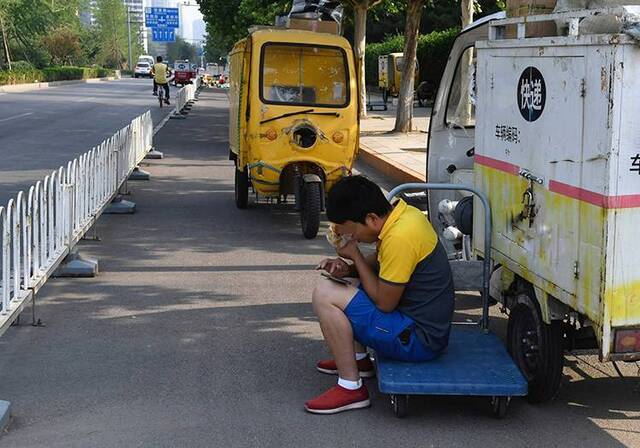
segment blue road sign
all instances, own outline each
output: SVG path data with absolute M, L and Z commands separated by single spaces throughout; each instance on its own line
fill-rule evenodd
M 152 28 L 152 40 L 158 42 L 175 42 L 175 29 L 171 28 Z
M 145 26 L 152 28 L 179 28 L 179 8 L 169 8 L 147 7 L 145 9 Z

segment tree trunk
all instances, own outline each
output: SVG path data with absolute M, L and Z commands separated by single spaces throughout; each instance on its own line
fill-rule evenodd
M 396 120 L 394 132 L 401 132 L 406 133 L 412 130 L 413 99 L 414 95 L 414 81 L 416 64 L 417 42 L 424 0 L 409 0 L 408 4 L 405 31 L 404 64 L 400 89 L 398 97 L 398 102 Z
M 0 26 L 2 34 L 3 40 L 3 44 L 5 55 L 5 59 L 7 63 L 9 70 L 13 69 L 12 68 L 12 65 L 10 55 L 8 44 L 7 34 L 5 29 L 4 22 L 3 18 L 0 16 Z
M 472 115 L 472 107 L 471 102 L 467 100 L 469 97 L 470 78 L 473 61 L 473 51 L 466 51 L 460 61 L 460 84 L 460 99 L 456 111 L 456 122 L 462 126 L 468 126 Z M 464 28 L 473 22 L 474 6 L 474 0 L 461 0 L 462 26 Z
M 463 28 L 469 25 L 473 22 L 474 6 L 475 0 L 461 0 L 461 8 L 462 26 Z
M 365 61 L 366 37 L 367 11 L 369 4 L 367 0 L 354 5 L 354 47 L 356 59 L 356 72 L 358 80 L 359 90 L 359 102 L 360 118 L 367 118 L 366 99 Z

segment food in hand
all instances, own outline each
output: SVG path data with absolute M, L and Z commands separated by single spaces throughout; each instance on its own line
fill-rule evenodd
M 350 235 L 341 235 L 336 232 L 334 225 L 330 225 L 329 230 L 326 236 L 327 240 L 334 248 L 339 249 L 345 246 L 351 239 Z

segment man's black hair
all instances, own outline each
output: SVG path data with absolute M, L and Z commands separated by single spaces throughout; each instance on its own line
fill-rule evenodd
M 163 61 L 163 60 L 162 56 L 157 56 L 157 61 L 158 63 Z
M 381 217 L 386 216 L 392 209 L 391 205 L 384 195 L 380 187 L 370 180 L 362 176 L 357 175 L 343 178 L 334 185 L 329 194 L 327 199 L 326 208 L 327 217 L 332 223 L 341 224 L 347 221 L 351 221 L 365 224 L 365 219 L 368 213 L 373 213 Z

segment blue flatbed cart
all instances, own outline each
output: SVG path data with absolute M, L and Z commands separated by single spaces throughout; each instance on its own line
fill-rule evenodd
M 436 359 L 422 363 L 407 363 L 376 357 L 376 365 L 379 390 L 383 393 L 390 395 L 392 407 L 397 418 L 407 416 L 409 395 L 435 395 L 486 396 L 491 398 L 492 409 L 495 417 L 502 418 L 506 413 L 511 397 L 527 395 L 527 381 L 509 355 L 502 342 L 489 328 L 489 287 L 491 264 L 490 256 L 491 240 L 491 214 L 488 201 L 482 193 L 471 187 L 455 184 L 412 183 L 398 186 L 387 195 L 390 199 L 407 190 L 461 190 L 473 193 L 483 204 L 485 220 L 485 225 L 482 296 L 483 311 L 481 320 L 476 324 L 453 325 L 450 336 L 449 345 L 445 352 Z

